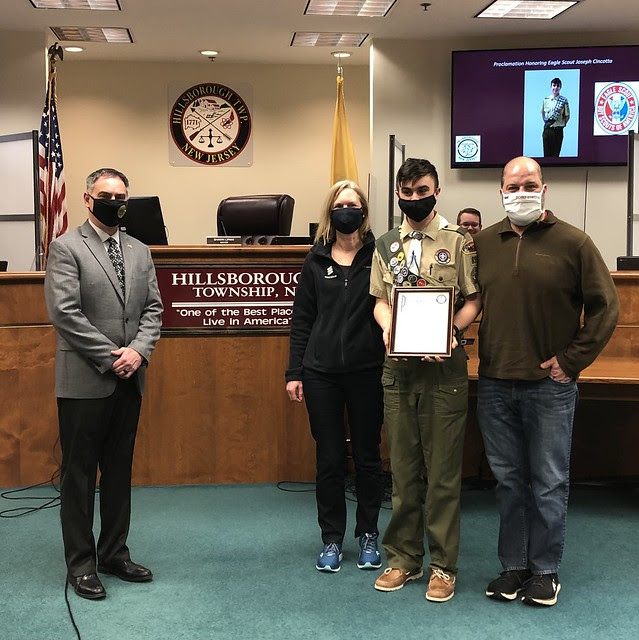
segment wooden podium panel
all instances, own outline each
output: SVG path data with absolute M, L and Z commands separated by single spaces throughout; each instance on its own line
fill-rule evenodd
M 139 485 L 296 481 L 313 480 L 315 472 L 315 450 L 304 405 L 290 402 L 285 391 L 284 373 L 288 359 L 288 336 L 259 333 L 232 335 L 212 332 L 204 336 L 178 332 L 162 336 L 151 359 L 137 439 L 133 480 Z M 57 412 L 54 391 L 55 333 L 47 318 L 43 292 L 44 273 L 0 273 L 0 487 L 23 486 L 48 479 L 57 467 L 60 455 L 57 443 Z M 581 399 L 575 422 L 572 464 L 574 477 L 639 475 L 639 459 L 633 454 L 639 447 L 635 400 L 639 400 L 639 272 L 613 273 L 622 303 L 622 312 L 616 332 L 600 358 L 584 372 L 579 384 Z M 281 246 L 249 247 L 168 247 L 152 248 L 155 264 L 213 265 L 226 263 L 296 265 L 301 266 L 309 247 Z M 464 477 L 475 477 L 481 464 L 482 442 L 473 419 L 475 398 L 471 398 L 463 471 Z M 477 365 L 476 344 L 468 349 L 471 395 L 476 390 Z
M 153 485 L 259 482 L 276 482 L 282 480 L 312 480 L 314 476 L 314 448 L 303 405 L 290 402 L 285 390 L 284 372 L 288 358 L 288 336 L 224 337 L 170 337 L 160 339 L 152 358 L 136 447 L 134 474 L 136 484 Z

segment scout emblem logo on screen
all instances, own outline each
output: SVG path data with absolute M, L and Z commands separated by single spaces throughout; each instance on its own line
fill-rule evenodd
M 619 134 L 627 132 L 634 123 L 637 116 L 637 95 L 629 84 L 617 82 L 609 84 L 599 91 L 595 101 L 595 123 L 608 134 Z
M 170 112 L 170 129 L 173 140 L 181 152 L 192 161 L 210 166 L 224 164 L 236 158 L 242 151 L 248 142 L 251 132 L 251 117 L 247 104 L 235 91 L 223 85 L 214 83 L 203 83 L 192 87 L 182 93 L 177 99 Z

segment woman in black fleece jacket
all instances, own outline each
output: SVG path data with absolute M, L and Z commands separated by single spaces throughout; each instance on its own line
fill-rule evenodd
M 383 412 L 381 377 L 384 349 L 381 331 L 373 317 L 374 299 L 369 293 L 370 267 L 375 244 L 370 228 L 366 196 L 356 183 L 341 180 L 330 189 L 321 216 L 314 245 L 305 261 L 297 288 L 290 333 L 290 361 L 286 372 L 287 392 L 292 401 L 306 402 L 312 434 L 316 442 L 317 471 L 316 488 L 318 515 L 324 546 L 316 562 L 316 569 L 323 571 L 339 571 L 342 558 L 342 546 L 346 528 L 346 505 L 344 489 L 346 453 L 346 432 L 343 413 L 346 409 L 356 476 L 357 507 L 355 537 L 359 539 L 358 568 L 377 568 L 382 566 L 377 544 L 377 525 L 383 485 L 379 447 Z

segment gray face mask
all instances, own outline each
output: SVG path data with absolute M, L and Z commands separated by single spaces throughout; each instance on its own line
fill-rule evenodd
M 97 199 L 89 196 L 93 201 L 93 215 L 103 224 L 108 227 L 114 227 L 122 224 L 126 213 L 126 208 L 127 202 L 122 200 L 102 199 Z

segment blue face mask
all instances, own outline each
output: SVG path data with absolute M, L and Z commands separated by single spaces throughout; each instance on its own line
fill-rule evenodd
M 333 227 L 338 231 L 345 234 L 351 234 L 358 230 L 362 225 L 364 217 L 362 208 L 346 207 L 342 208 L 333 209 L 330 214 Z
M 436 202 L 436 198 L 433 194 L 429 196 L 418 200 L 411 200 L 399 199 L 398 202 L 399 207 L 404 214 L 410 219 L 416 222 L 420 222 L 427 218 L 435 207 Z

